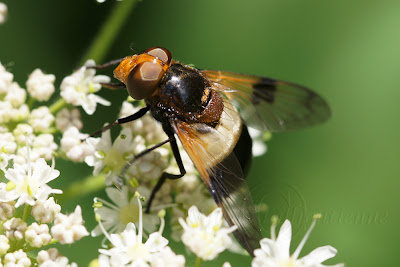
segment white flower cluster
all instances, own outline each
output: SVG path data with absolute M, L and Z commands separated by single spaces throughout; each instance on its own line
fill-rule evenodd
M 27 158 L 28 171 L 15 163 L 13 168 L 3 169 L 5 177 L 10 181 L 7 183 L 0 183 L 0 219 L 3 226 L 0 232 L 0 256 L 5 255 L 4 260 L 5 266 L 31 266 L 31 261 L 27 256 L 23 249 L 28 246 L 34 248 L 41 248 L 53 242 L 59 242 L 63 244 L 71 244 L 89 234 L 83 224 L 81 209 L 77 206 L 75 212 L 69 215 L 60 214 L 61 207 L 55 203 L 54 198 L 48 196 L 53 193 L 62 193 L 61 190 L 50 188 L 46 183 L 58 177 L 59 171 L 47 165 L 42 157 L 32 164 Z M 14 216 L 15 208 L 22 205 L 27 205 L 32 206 L 31 215 L 38 222 L 32 222 L 29 226 L 25 220 Z M 8 252 L 11 243 L 20 245 L 22 249 L 12 252 Z M 15 241 L 24 241 L 18 243 Z
M 92 114 L 96 108 L 96 103 L 109 104 L 109 102 L 94 94 L 100 90 L 102 82 L 109 82 L 109 76 L 95 76 L 95 70 L 82 67 L 71 75 L 63 79 L 61 86 L 61 94 L 64 98 L 65 102 L 59 101 L 49 107 L 35 105 L 35 102 L 48 101 L 55 91 L 55 76 L 51 74 L 44 74 L 39 68 L 33 71 L 26 82 L 27 90 L 20 87 L 14 80 L 13 74 L 7 71 L 0 63 L 0 167 L 5 167 L 10 159 L 25 167 L 24 154 L 26 154 L 26 138 L 32 148 L 31 161 L 42 158 L 49 162 L 56 152 L 75 162 L 83 162 L 86 156 L 93 154 L 94 150 L 88 143 L 81 141 L 89 136 L 79 132 L 83 125 L 80 118 L 80 111 L 75 108 L 65 107 L 67 103 L 78 106 L 82 106 L 87 113 Z M 54 135 L 57 131 L 63 133 L 60 150 L 54 139 Z
M 185 266 L 185 258 L 181 255 L 176 255 L 168 246 L 168 240 L 162 236 L 164 224 L 163 217 L 160 213 L 161 225 L 159 231 L 150 234 L 146 242 L 143 243 L 143 218 L 142 207 L 139 194 L 135 193 L 135 199 L 138 203 L 138 230 L 133 222 L 129 222 L 122 233 L 109 235 L 104 228 L 101 221 L 99 221 L 100 227 L 109 241 L 112 245 L 112 249 L 100 249 L 99 264 L 100 267 L 118 266 L 141 266 L 145 267 L 156 266 L 154 267 L 171 266 L 181 267 Z
M 106 83 L 110 82 L 110 77 L 103 75 L 95 75 L 97 70 L 88 67 L 96 65 L 93 60 L 88 60 L 85 65 L 71 75 L 64 78 L 61 84 L 61 95 L 66 101 L 66 102 L 75 106 L 82 106 L 85 112 L 90 115 L 94 113 L 97 103 L 108 106 L 112 103 L 93 93 L 97 92 L 102 88 L 101 83 Z
M 228 235 L 238 228 L 234 226 L 227 228 L 223 227 L 224 219 L 223 221 L 222 210 L 219 208 L 215 209 L 207 218 L 204 214 L 200 213 L 196 206 L 189 207 L 188 216 L 185 222 L 182 218 L 178 219 L 184 230 L 182 237 L 183 243 L 195 254 L 202 259 L 207 261 L 215 259 L 218 255 L 231 245 L 232 241 Z
M 54 142 L 54 137 L 51 133 L 55 118 L 46 106 L 41 106 L 34 108 L 27 104 L 28 95 L 26 90 L 20 87 L 17 82 L 13 81 L 14 77 L 12 73 L 8 72 L 0 63 L 0 167 L 3 168 L 7 166 L 9 160 L 12 159 L 22 167 L 26 169 L 26 146 L 27 142 L 32 148 L 30 156 L 32 161 L 42 158 L 48 161 L 52 159 L 53 155 L 59 146 Z M 30 103 L 33 103 L 35 99 L 43 99 L 44 96 L 50 97 L 54 90 L 53 81 L 54 83 L 54 75 L 44 75 L 40 70 L 35 70 L 28 79 L 27 84 L 29 89 L 29 93 L 36 96 L 30 95 Z
M 3 226 L 0 232 L 0 256 L 5 255 L 4 260 L 5 266 L 31 266 L 31 261 L 27 256 L 23 249 L 28 246 L 34 248 L 41 248 L 53 242 L 59 242 L 63 244 L 71 244 L 89 234 L 84 226 L 80 207 L 77 206 L 75 212 L 69 215 L 62 214 L 60 205 L 56 204 L 53 197 L 48 198 L 51 193 L 61 193 L 61 190 L 55 189 L 51 189 L 46 183 L 57 177 L 60 173 L 47 165 L 43 158 L 39 158 L 31 167 L 28 167 L 28 172 L 20 166 L 15 164 L 14 168 L 4 169 L 5 175 L 9 182 L 0 184 L 0 219 Z M 31 215 L 38 222 L 32 222 L 29 226 L 26 221 L 20 218 L 14 217 L 15 208 L 22 205 L 28 205 L 32 206 Z M 25 241 L 19 243 L 22 249 L 12 252 L 7 252 L 10 248 L 10 243 L 17 244 L 16 241 Z M 45 265 L 39 266 L 51 266 L 48 261 L 44 260 Z M 30 159 L 27 164 L 30 165 Z
M 47 251 L 43 250 L 39 252 L 37 257 L 37 261 L 40 267 L 55 267 L 53 266 L 62 267 L 75 267 L 79 266 L 75 263 L 73 263 L 69 264 L 68 259 L 64 256 L 62 256 L 56 248 L 51 248 Z
M 277 238 L 275 231 L 278 219 L 274 218 L 271 227 L 271 239 L 265 238 L 260 241 L 261 248 L 254 251 L 255 257 L 252 262 L 252 267 L 322 267 L 327 266 L 322 264 L 322 262 L 335 256 L 338 250 L 330 246 L 326 246 L 320 247 L 314 250 L 307 255 L 299 259 L 299 255 L 316 223 L 317 219 L 321 217 L 318 213 L 314 218 L 313 222 L 306 234 L 293 254 L 291 256 L 289 251 L 291 242 L 292 230 L 290 220 L 286 220 L 281 227 Z M 343 267 L 345 264 L 337 264 L 335 265 L 328 265 L 331 267 Z
M 54 154 L 65 155 L 77 161 L 83 161 L 86 155 L 93 152 L 86 143 L 87 149 L 79 142 L 70 139 L 81 125 L 79 111 L 65 109 L 60 111 L 56 108 L 38 105 L 38 102 L 49 100 L 55 89 L 54 85 L 55 77 L 50 74 L 44 74 L 41 70 L 37 69 L 30 75 L 26 83 L 27 89 L 22 89 L 14 79 L 13 73 L 8 72 L 0 63 L 0 174 L 3 182 L 0 182 L 0 222 L 3 226 L 0 232 L 0 256 L 3 261 L 4 266 L 31 266 L 32 262 L 25 252 L 34 249 L 41 249 L 53 243 L 71 244 L 90 234 L 84 226 L 80 206 L 76 207 L 75 212 L 69 215 L 61 214 L 61 206 L 54 201 L 52 194 L 62 194 L 61 190 L 51 188 L 48 183 L 60 176 L 60 172 L 55 167 Z M 58 254 L 56 249 L 45 251 L 40 251 L 36 260 L 40 266 L 76 266 L 76 264 L 68 265 L 68 259 Z M 68 134 L 61 140 L 65 149 L 57 150 L 59 146 L 54 142 L 54 134 L 64 131 Z M 14 216 L 19 207 L 26 209 L 22 218 Z M 87 136 L 78 135 L 80 139 Z M 50 166 L 47 161 L 53 161 Z M 33 217 L 34 221 L 30 219 L 29 215 Z M 75 152 L 81 150 L 80 154 Z
M 45 74 L 39 69 L 35 69 L 30 75 L 26 83 L 27 89 L 27 90 L 32 97 L 40 101 L 48 101 L 54 92 L 55 90 L 54 84 L 55 80 L 55 76 L 52 74 Z

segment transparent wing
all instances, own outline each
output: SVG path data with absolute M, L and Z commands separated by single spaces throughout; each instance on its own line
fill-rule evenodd
M 242 171 L 239 163 L 234 154 L 226 145 L 227 141 L 224 134 L 216 129 L 203 124 L 188 124 L 184 122 L 174 122 L 173 127 L 180 140 L 184 148 L 190 157 L 213 198 L 218 206 L 222 208 L 224 216 L 229 225 L 235 225 L 239 228 L 233 233 L 245 249 L 253 256 L 253 250 L 260 247 L 259 242 L 262 237 L 255 211 L 254 205 Z M 215 146 L 227 153 L 224 157 L 218 159 L 220 154 L 215 155 Z
M 287 131 L 317 124 L 327 120 L 331 114 L 329 106 L 319 95 L 307 88 L 291 83 L 272 79 L 264 77 L 241 74 L 230 72 L 207 70 L 201 70 L 214 84 L 214 88 L 221 93 L 237 107 L 246 124 L 251 127 L 262 130 L 268 130 L 274 132 Z

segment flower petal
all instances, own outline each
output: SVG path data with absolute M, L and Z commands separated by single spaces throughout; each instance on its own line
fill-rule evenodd
M 310 252 L 309 254 L 298 260 L 307 266 L 309 265 L 318 264 L 324 262 L 324 261 L 333 257 L 337 254 L 337 250 L 334 247 L 330 246 L 322 246 L 324 247 L 319 247 Z
M 276 245 L 280 248 L 279 251 L 279 258 L 289 258 L 290 252 L 290 246 L 292 233 L 292 229 L 291 224 L 289 220 L 285 220 L 285 221 L 281 227 L 277 238 Z
M 149 252 L 153 253 L 156 252 L 160 251 L 162 248 L 166 247 L 169 241 L 166 238 L 162 237 L 160 233 L 159 232 L 155 232 L 151 234 L 150 233 L 149 239 L 146 241 L 145 246 L 148 247 Z
M 271 251 L 274 251 L 273 248 L 275 244 L 276 243 L 272 240 L 267 238 L 263 238 L 260 242 L 260 244 L 262 251 L 269 256 L 273 256 L 272 254 L 273 252 Z
M 106 193 L 108 197 L 112 200 L 112 202 L 116 204 L 120 207 L 121 207 L 125 206 L 129 204 L 128 197 L 128 188 L 127 186 L 123 186 L 121 190 L 115 187 L 107 187 L 106 189 Z

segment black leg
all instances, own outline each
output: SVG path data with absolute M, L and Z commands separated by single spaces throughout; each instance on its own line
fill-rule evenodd
M 117 178 L 113 181 L 114 185 L 119 189 L 124 185 L 124 180 L 123 178 L 131 165 L 138 159 L 143 156 L 161 146 L 171 141 L 168 139 L 152 147 L 141 152 L 133 157 L 130 161 L 125 164 Z
M 111 90 L 120 89 L 126 89 L 126 85 L 123 83 L 121 82 L 117 82 L 119 83 L 101 83 L 102 86 L 108 89 L 113 89 Z
M 134 162 L 135 161 L 141 157 L 156 149 L 156 148 L 160 147 L 165 144 L 171 141 L 170 138 L 169 138 L 164 141 L 154 146 L 143 151 L 136 155 L 127 163 L 125 165 L 121 171 L 121 173 L 120 175 L 124 176 L 128 169 Z
M 108 67 L 117 65 L 125 59 L 126 58 L 119 58 L 121 59 L 116 59 L 105 63 L 101 65 L 91 66 L 87 67 L 89 68 L 98 69 L 103 69 L 108 68 Z
M 141 109 L 137 112 L 127 117 L 122 118 L 118 119 L 114 122 L 105 126 L 99 130 L 91 134 L 90 137 L 93 137 L 99 135 L 109 129 L 117 125 L 123 124 L 128 122 L 133 121 L 140 118 L 147 113 L 147 112 L 150 108 L 151 107 L 147 106 Z
M 186 173 L 180 154 L 175 137 L 172 132 L 171 134 L 167 134 L 169 135 L 170 144 L 173 152 L 173 154 L 180 170 L 180 174 L 177 175 L 164 172 L 161 176 L 155 187 L 153 189 L 150 197 L 147 203 L 146 211 L 144 212 L 149 213 L 150 211 L 151 205 L 154 198 L 157 192 L 159 191 L 166 179 L 178 179 L 185 175 Z

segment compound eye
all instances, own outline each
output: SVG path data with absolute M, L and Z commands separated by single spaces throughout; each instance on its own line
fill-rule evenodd
M 154 48 L 150 48 L 144 51 L 144 53 L 146 53 L 150 55 L 159 59 L 168 65 L 170 64 L 172 57 L 171 53 L 167 49 L 159 47 L 152 47 Z
M 157 87 L 164 73 L 163 68 L 159 64 L 151 62 L 143 62 L 135 67 L 129 74 L 126 83 L 127 90 L 131 97 L 137 100 L 145 99 L 149 97 L 153 94 Z

